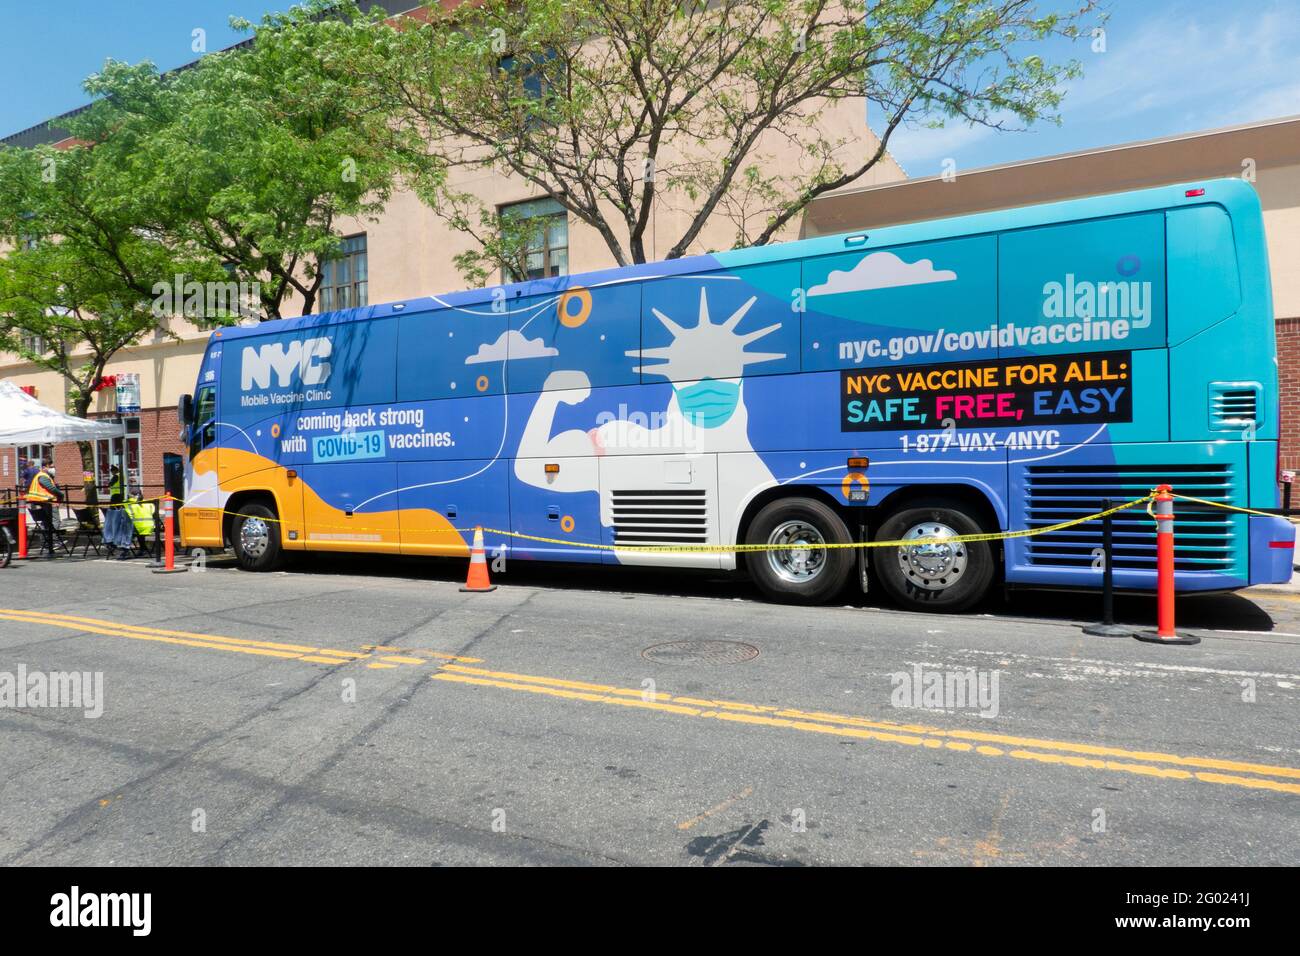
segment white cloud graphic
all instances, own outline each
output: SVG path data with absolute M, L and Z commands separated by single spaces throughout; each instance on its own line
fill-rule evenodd
M 868 254 L 850 271 L 832 270 L 825 282 L 808 289 L 808 296 L 813 296 L 863 291 L 950 281 L 957 279 L 957 274 L 950 270 L 934 270 L 931 259 L 923 259 L 909 264 L 893 253 L 880 251 Z
M 492 344 L 483 343 L 477 351 L 465 360 L 465 365 L 480 364 L 494 361 L 515 360 L 555 356 L 559 354 L 557 348 L 545 346 L 543 338 L 528 339 L 518 330 L 511 329 L 505 332 Z

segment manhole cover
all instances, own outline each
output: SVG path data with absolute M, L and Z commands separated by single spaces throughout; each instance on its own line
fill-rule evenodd
M 669 664 L 731 664 L 747 662 L 758 656 L 759 649 L 752 645 L 736 641 L 706 640 L 672 642 L 652 646 L 642 652 L 642 658 L 658 663 Z

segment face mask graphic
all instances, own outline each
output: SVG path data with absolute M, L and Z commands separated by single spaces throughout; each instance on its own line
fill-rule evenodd
M 685 419 L 697 427 L 712 428 L 725 424 L 736 410 L 740 395 L 740 383 L 706 379 L 693 385 L 675 388 L 679 407 Z

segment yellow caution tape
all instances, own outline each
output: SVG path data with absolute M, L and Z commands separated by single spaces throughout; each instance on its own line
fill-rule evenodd
M 812 550 L 844 550 L 895 547 L 911 547 L 928 544 L 973 543 L 1035 536 L 1063 530 L 1131 508 L 1147 500 L 1151 496 L 1145 496 L 1094 514 L 1038 528 L 1011 531 L 879 541 L 788 545 L 762 544 L 639 545 L 597 544 L 559 539 L 484 527 L 482 533 L 499 535 L 526 540 L 574 547 L 623 552 L 656 553 L 738 553 L 801 549 Z M 456 529 L 465 532 L 474 529 Z
M 1275 517 L 1279 516 L 1267 512 L 1185 495 L 1170 492 L 1171 497 L 1200 504 L 1258 516 Z
M 1043 527 L 1010 531 L 886 541 L 809 544 L 796 546 L 808 550 L 827 550 L 911 547 L 928 544 L 974 543 L 1028 537 L 1057 532 L 1096 520 L 1142 504 L 1147 504 L 1146 512 L 1153 517 L 1151 506 L 1156 496 L 1154 492 L 1096 513 Z M 628 545 L 596 543 L 549 537 L 482 526 L 483 533 L 527 541 L 600 551 L 646 553 L 743 553 L 790 549 L 790 545 L 754 544 Z M 1172 498 L 1256 516 L 1276 516 L 1267 512 L 1170 492 Z M 192 506 L 173 498 L 177 507 L 211 508 L 232 517 L 257 518 L 269 523 L 284 524 L 286 519 L 226 511 L 219 506 Z M 315 525 L 318 530 L 356 530 L 356 525 Z M 127 503 L 106 505 L 85 503 L 79 506 L 102 509 L 121 508 Z M 162 502 L 167 496 L 139 499 L 139 503 Z M 472 534 L 475 528 L 456 528 L 457 533 Z

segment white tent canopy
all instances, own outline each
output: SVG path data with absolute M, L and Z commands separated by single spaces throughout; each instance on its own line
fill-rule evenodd
M 0 381 L 0 447 L 33 444 L 48 444 L 116 437 L 124 434 L 124 426 L 119 423 L 97 422 L 61 413 L 44 405 L 9 381 Z

